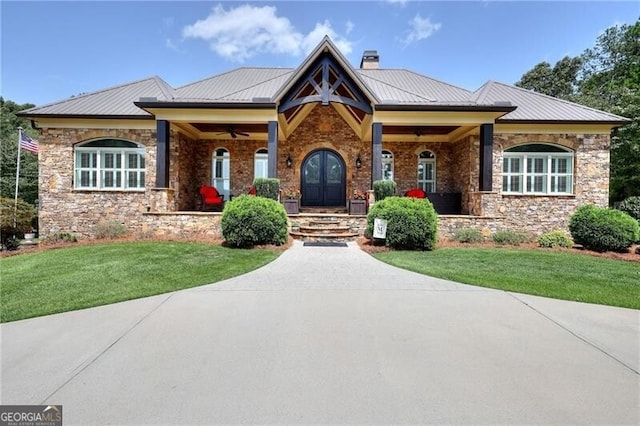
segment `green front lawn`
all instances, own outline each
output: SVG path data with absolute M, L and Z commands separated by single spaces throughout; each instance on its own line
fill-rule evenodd
M 622 261 L 599 258 L 567 252 L 500 248 L 442 248 L 428 252 L 402 251 L 393 251 L 374 254 L 377 259 L 395 266 L 423 274 L 468 284 L 560 299 L 640 309 L 640 263 Z
M 265 249 L 242 250 L 201 243 L 156 241 L 152 242 L 123 242 L 100 245 L 81 246 L 31 253 L 0 259 L 0 321 L 5 322 L 102 305 L 208 284 L 243 274 L 269 263 L 279 256 L 279 252 Z

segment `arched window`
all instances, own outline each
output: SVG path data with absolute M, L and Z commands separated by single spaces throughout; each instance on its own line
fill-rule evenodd
M 394 166 L 393 155 L 390 151 L 384 150 L 382 152 L 382 180 L 394 180 Z
M 427 192 L 436 192 L 436 162 L 435 155 L 430 151 L 424 151 L 419 154 L 418 165 L 418 187 Z
M 230 200 L 230 156 L 228 150 L 221 148 L 214 151 L 212 159 L 212 185 L 217 189 L 219 193 L 224 195 L 226 200 Z
M 145 146 L 136 143 L 118 139 L 99 139 L 77 145 L 74 150 L 74 188 L 82 190 L 116 190 L 139 191 L 145 189 Z
M 254 179 L 259 178 L 268 178 L 268 150 L 263 148 L 258 150 L 255 154 L 254 159 Z
M 546 194 L 573 194 L 573 164 L 574 154 L 571 150 L 554 145 L 540 144 L 528 144 L 510 148 L 504 151 L 503 172 L 503 182 L 502 189 L 504 193 L 545 195 Z

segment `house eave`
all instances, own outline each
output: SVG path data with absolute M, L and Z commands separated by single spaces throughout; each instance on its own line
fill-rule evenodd
M 551 125 L 599 125 L 617 127 L 623 126 L 632 122 L 632 120 L 561 120 L 536 120 L 514 119 L 503 119 L 496 119 L 496 124 L 528 124 Z
M 495 106 L 487 105 L 489 106 L 465 105 L 439 105 L 417 104 L 379 104 L 375 106 L 375 110 L 380 111 L 440 111 L 463 112 L 502 112 L 506 114 L 515 110 L 518 106 Z
M 142 102 L 138 101 L 133 104 L 146 111 L 149 109 L 177 109 L 181 108 L 188 109 L 276 109 L 276 103 L 272 102 Z
M 36 119 L 40 119 L 44 118 L 49 119 L 84 119 L 123 120 L 121 119 L 130 120 L 145 120 L 154 119 L 153 114 L 137 115 L 128 115 L 108 114 L 104 115 L 92 114 L 59 114 L 25 113 L 17 112 L 16 116 L 21 118 Z

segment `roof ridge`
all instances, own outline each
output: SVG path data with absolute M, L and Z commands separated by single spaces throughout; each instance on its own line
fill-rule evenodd
M 205 81 L 220 77 L 226 75 L 245 69 L 260 69 L 264 70 L 266 69 L 273 70 L 277 70 L 281 69 L 286 70 L 293 70 L 293 68 L 268 67 L 267 67 L 239 67 L 217 74 L 212 75 L 178 87 L 174 90 L 181 90 L 190 86 L 201 83 Z
M 157 83 L 156 79 L 155 81 L 156 76 L 149 77 L 110 87 L 92 92 L 79 94 L 80 95 L 73 95 L 69 98 L 52 102 L 42 105 L 37 106 L 28 110 L 20 111 L 25 113 L 52 106 L 56 105 L 60 105 L 69 102 L 106 92 L 115 90 L 141 83 L 146 81 L 153 80 Z
M 174 98 L 173 88 L 159 76 L 156 75 L 152 77 L 162 93 L 164 94 L 168 101 L 169 100 Z
M 405 71 L 421 77 L 429 79 L 437 82 L 457 89 L 462 90 L 469 93 L 469 94 L 474 93 L 469 90 L 452 84 L 439 79 L 434 78 L 430 76 L 413 71 L 405 68 L 401 68 L 400 70 L 404 70 Z
M 375 78 L 371 76 L 365 75 L 364 74 L 361 76 L 368 78 L 377 82 L 394 88 L 398 90 L 418 97 L 430 102 L 437 102 L 437 99 L 430 98 L 420 94 L 412 92 L 394 85 Z
M 519 91 L 538 96 L 543 97 L 555 101 L 561 102 L 572 106 L 599 113 L 603 113 L 617 117 L 621 119 L 628 120 L 627 118 L 614 114 L 610 112 L 601 110 L 574 102 L 559 98 L 555 97 L 542 93 L 512 85 L 506 83 L 498 82 L 494 81 L 493 83 L 499 85 L 505 86 L 511 89 L 515 89 Z
M 293 72 L 293 70 L 286 70 L 288 71 L 282 73 L 278 75 L 261 81 L 249 86 L 243 88 L 223 95 L 216 99 L 220 99 L 231 96 L 235 94 L 258 86 L 263 84 L 274 80 L 280 78 L 286 74 L 289 73 Z
M 487 96 L 491 88 L 495 82 L 494 80 L 489 80 L 486 82 L 475 91 L 474 91 L 470 97 L 470 100 L 475 102 L 478 104 L 482 104 Z

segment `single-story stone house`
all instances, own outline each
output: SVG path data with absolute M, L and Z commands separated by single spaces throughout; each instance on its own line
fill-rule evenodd
M 628 123 L 628 119 L 491 80 L 473 92 L 403 69 L 382 69 L 376 51 L 365 51 L 358 69 L 350 64 L 329 38 L 325 38 L 297 68 L 240 68 L 174 89 L 157 76 L 27 110 L 19 115 L 30 119 L 41 134 L 39 155 L 40 231 L 43 236 L 58 232 L 70 232 L 90 237 L 100 220 L 117 220 L 133 232 L 170 234 L 219 233 L 219 213 L 199 212 L 198 187 L 212 184 L 228 199 L 248 192 L 256 177 L 278 177 L 282 188 L 301 190 L 301 208 L 326 207 L 345 208 L 353 191 L 369 191 L 374 180 L 394 179 L 400 194 L 412 188 L 422 188 L 435 200 L 447 200 L 439 218 L 443 236 L 464 225 L 493 230 L 503 227 L 537 233 L 566 228 L 570 215 L 582 204 L 608 205 L 610 132 L 614 128 Z

